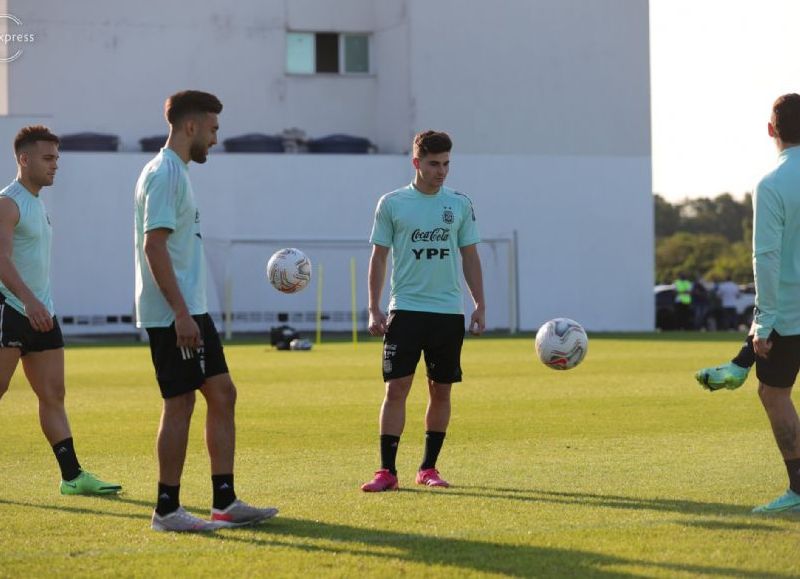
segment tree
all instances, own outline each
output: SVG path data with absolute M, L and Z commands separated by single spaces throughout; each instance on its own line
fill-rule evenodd
M 729 278 L 738 283 L 742 284 L 753 283 L 752 249 L 750 244 L 743 242 L 738 242 L 728 247 L 715 261 L 711 269 L 706 272 L 704 276 L 707 280 L 716 281 L 724 280 Z
M 654 194 L 655 209 L 654 213 L 655 223 L 655 232 L 656 238 L 661 238 L 671 236 L 679 230 L 680 222 L 680 207 L 671 204 L 658 194 Z
M 748 218 L 752 220 L 750 208 L 743 203 L 738 202 L 728 193 L 719 196 L 714 199 L 702 198 L 689 200 L 680 206 L 681 224 L 680 230 L 695 233 L 712 233 L 722 235 L 731 242 L 742 241 L 743 227 Z
M 659 195 L 654 195 L 656 246 L 656 280 L 669 284 L 682 272 L 692 277 L 697 276 L 709 279 L 721 279 L 729 277 L 740 283 L 752 283 L 751 241 L 752 235 L 752 197 L 748 193 L 740 203 L 727 193 L 713 198 L 703 198 L 688 200 L 672 205 Z
M 662 283 L 672 283 L 682 272 L 690 277 L 705 276 L 712 268 L 716 259 L 724 253 L 729 244 L 723 236 L 718 234 L 693 234 L 686 232 L 679 232 L 672 236 L 657 241 L 656 250 L 656 278 Z

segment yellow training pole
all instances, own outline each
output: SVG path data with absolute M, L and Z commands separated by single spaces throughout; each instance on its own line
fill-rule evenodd
M 317 283 L 317 300 L 316 323 L 316 344 L 321 345 L 322 321 L 322 298 L 323 276 L 323 268 L 322 264 L 318 264 Z
M 356 309 L 357 305 L 356 292 L 356 261 L 355 257 L 351 257 L 350 263 L 351 277 L 351 306 L 352 328 L 352 339 L 354 346 L 357 344 L 357 313 Z

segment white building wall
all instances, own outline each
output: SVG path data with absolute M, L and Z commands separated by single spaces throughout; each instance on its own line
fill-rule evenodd
M 226 123 L 221 138 L 252 132 L 277 133 L 288 127 L 301 127 L 313 138 L 340 131 L 376 139 L 376 76 L 309 76 L 285 75 L 285 35 L 287 30 L 314 30 L 361 31 L 373 29 L 373 13 L 370 0 L 338 0 L 334 2 L 312 2 L 318 9 L 301 9 L 310 2 L 243 0 L 225 5 L 208 2 L 185 3 L 148 0 L 110 4 L 102 0 L 83 0 L 79 2 L 9 0 L 9 10 L 23 20 L 27 29 L 37 31 L 37 40 L 20 61 L 9 67 L 10 114 L 50 114 L 62 134 L 89 130 L 120 135 L 123 150 L 139 150 L 138 139 L 164 133 L 163 119 L 158 113 L 167 95 L 185 88 L 201 88 L 217 94 L 225 105 Z M 323 15 L 333 23 L 323 26 Z
M 152 111 L 159 110 L 168 94 L 186 87 L 202 88 L 218 94 L 226 106 L 222 138 L 253 131 L 274 133 L 295 125 L 315 137 L 338 131 L 368 137 L 387 153 L 403 153 L 415 131 L 434 125 L 452 131 L 460 152 L 506 154 L 650 155 L 648 9 L 646 0 L 502 0 L 493 4 L 474 0 L 242 0 L 226 5 L 209 2 L 182 3 L 151 0 L 110 4 L 104 1 L 7 0 L 9 11 L 19 17 L 37 38 L 20 60 L 8 66 L 9 114 L 51 114 L 61 133 L 94 130 L 120 134 L 125 150 L 137 150 L 139 138 L 164 133 L 163 121 Z M 291 31 L 372 32 L 372 75 L 285 75 L 285 33 Z
M 66 315 L 125 314 L 132 306 L 132 187 L 147 155 L 133 153 L 140 138 L 167 132 L 161 111 L 166 95 L 189 86 L 216 92 L 226 105 L 221 118 L 221 139 L 252 131 L 271 133 L 296 125 L 315 137 L 338 131 L 368 137 L 393 156 L 213 155 L 207 165 L 191 169 L 208 236 L 367 237 L 377 196 L 411 180 L 407 153 L 413 133 L 431 126 L 449 131 L 456 141 L 449 183 L 474 198 L 484 238 L 519 235 L 520 324 L 530 330 L 552 316 L 572 316 L 592 330 L 644 330 L 652 328 L 653 239 L 649 124 L 648 19 L 646 0 L 503 0 L 489 4 L 475 0 L 242 0 L 232 4 L 141 1 L 129 3 L 5 0 L 8 11 L 21 19 L 37 39 L 17 62 L 5 65 L 9 115 L 0 119 L 0 169 L 11 180 L 14 170 L 9 146 L 17 129 L 28 122 L 46 122 L 59 134 L 88 130 L 119 134 L 126 152 L 111 154 L 63 153 L 56 187 L 45 192 L 56 227 L 54 278 L 58 310 Z M 371 32 L 374 74 L 363 76 L 293 76 L 284 74 L 286 30 Z
M 411 0 L 410 20 L 412 77 L 411 81 L 414 104 L 413 124 L 418 127 L 437 126 L 452 131 L 459 151 L 471 153 L 568 155 L 650 156 L 650 119 L 648 9 L 646 0 L 505 0 L 471 3 L 467 11 L 462 0 Z
M 483 238 L 509 238 L 517 229 L 519 238 L 520 328 L 531 331 L 551 317 L 566 316 L 580 320 L 589 330 L 647 330 L 653 326 L 652 267 L 643 275 L 643 265 L 652 266 L 652 252 L 642 250 L 639 240 L 647 238 L 651 223 L 631 218 L 647 212 L 636 183 L 646 179 L 650 168 L 640 160 L 588 157 L 555 157 L 455 155 L 449 184 L 473 198 Z M 201 213 L 202 230 L 206 238 L 240 237 L 368 239 L 377 197 L 410 181 L 412 172 L 408 158 L 399 156 L 233 155 L 213 154 L 204 166 L 192 165 L 190 170 Z M 63 316 L 120 315 L 130 313 L 133 301 L 133 186 L 149 154 L 63 153 L 55 186 L 42 191 L 54 226 L 53 276 L 54 296 L 58 313 Z M 269 254 L 264 253 L 237 279 L 239 302 L 234 304 L 235 311 L 314 309 L 314 290 L 298 296 L 280 296 L 265 284 L 263 270 Z M 491 327 L 508 327 L 508 304 L 505 292 L 492 291 L 492 285 L 507 286 L 504 272 L 485 278 L 492 300 L 488 303 Z M 366 271 L 364 267 L 367 253 L 359 254 L 358 309 L 366 308 Z M 326 308 L 349 307 L 349 293 L 326 296 Z M 10 155 L 1 158 L 0 174 L 14 176 Z M 211 287 L 211 311 L 221 311 L 216 288 Z M 593 174 L 591 187 L 580 175 Z M 532 173 L 541 175 L 533 185 L 528 178 Z

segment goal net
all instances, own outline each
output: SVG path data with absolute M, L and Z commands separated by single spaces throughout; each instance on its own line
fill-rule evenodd
M 204 242 L 212 283 L 209 289 L 209 307 L 214 318 L 221 323 L 227 339 L 237 332 L 267 332 L 271 327 L 286 324 L 307 333 L 314 331 L 319 316 L 323 332 L 346 332 L 351 330 L 354 312 L 359 332 L 367 329 L 367 270 L 372 247 L 365 239 L 336 239 L 234 237 L 230 238 L 205 238 Z M 517 295 L 515 242 L 513 237 L 482 240 L 478 246 L 483 268 L 484 288 L 487 305 L 487 329 L 515 332 L 517 328 L 518 299 Z M 306 289 L 294 294 L 283 294 L 272 288 L 266 278 L 266 264 L 272 254 L 283 247 L 296 247 L 308 255 L 313 265 L 312 281 Z M 465 312 L 468 317 L 473 306 L 465 285 Z M 383 307 L 388 304 L 389 276 L 388 271 L 383 294 Z M 355 264 L 355 281 L 351 273 Z

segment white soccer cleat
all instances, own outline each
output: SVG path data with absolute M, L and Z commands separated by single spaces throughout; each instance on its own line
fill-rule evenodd
M 190 514 L 183 507 L 179 507 L 176 511 L 163 516 L 158 515 L 154 510 L 151 522 L 151 528 L 156 531 L 165 532 L 211 532 L 223 527 L 224 525 L 218 522 L 205 520 Z
M 278 509 L 269 507 L 267 508 L 260 508 L 252 506 L 240 500 L 236 499 L 231 505 L 224 509 L 216 509 L 212 508 L 211 513 L 212 522 L 220 525 L 220 527 L 235 527 L 249 525 L 258 523 L 274 517 L 278 514 Z

